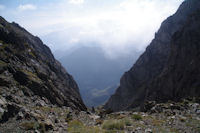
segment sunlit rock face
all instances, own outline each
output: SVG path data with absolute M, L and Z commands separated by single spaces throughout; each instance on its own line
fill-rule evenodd
M 180 6 L 176 13 L 165 20 L 158 31 L 155 35 L 155 37 L 145 51 L 136 62 L 132 68 L 122 76 L 120 86 L 115 93 L 108 101 L 105 106 L 105 108 L 109 108 L 115 111 L 124 110 L 135 107 L 141 106 L 144 100 L 153 99 L 158 101 L 177 100 L 183 97 L 188 96 L 200 96 L 199 85 L 200 81 L 199 74 L 199 37 L 200 39 L 199 30 L 199 24 L 200 1 L 196 0 L 187 0 Z
M 50 50 L 39 38 L 34 36 L 29 33 L 24 29 L 15 23 L 9 23 L 0 16 L 0 92 L 2 93 L 0 96 L 7 97 L 18 97 L 18 104 L 24 104 L 31 101 L 31 97 L 38 96 L 42 99 L 45 99 L 47 103 L 49 103 L 60 106 L 65 106 L 70 107 L 74 109 L 81 110 L 87 110 L 81 98 L 79 93 L 79 89 L 76 83 L 73 79 L 71 75 L 69 75 L 58 61 L 54 57 Z M 17 93 L 20 92 L 20 95 Z

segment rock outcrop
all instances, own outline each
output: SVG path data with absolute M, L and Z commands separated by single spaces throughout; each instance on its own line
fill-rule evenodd
M 47 103 L 53 105 L 70 107 L 76 110 L 87 110 L 83 102 L 79 93 L 79 89 L 76 83 L 73 79 L 71 75 L 69 75 L 58 61 L 54 57 L 50 50 L 39 38 L 32 35 L 19 25 L 15 23 L 8 23 L 4 18 L 0 17 L 0 99 L 5 99 L 6 104 L 7 103 L 11 102 L 20 105 L 35 103 L 42 106 Z M 40 101 L 37 103 L 34 101 Z
M 144 100 L 148 99 L 162 101 L 172 100 L 179 99 L 186 96 L 193 96 L 200 95 L 199 88 L 200 79 L 199 76 L 200 72 L 199 71 L 199 41 L 198 43 L 200 37 L 199 32 L 199 27 L 198 15 L 200 11 L 200 0 L 188 0 L 184 1 L 175 14 L 166 19 L 162 24 L 151 43 L 129 71 L 125 73 L 121 79 L 119 88 L 117 90 L 114 95 L 113 94 L 107 103 L 106 102 L 105 108 L 109 108 L 115 111 L 124 110 L 142 105 Z

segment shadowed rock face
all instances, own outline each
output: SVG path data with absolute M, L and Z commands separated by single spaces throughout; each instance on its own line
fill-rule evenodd
M 200 95 L 200 60 L 200 9 L 199 9 L 190 16 L 188 18 L 184 26 L 173 35 L 171 42 L 171 50 L 169 58 L 166 65 L 163 70 L 161 74 L 155 79 L 145 88 L 149 91 L 147 91 L 147 100 L 155 100 L 163 102 L 165 102 L 170 99 L 171 100 L 180 100 L 181 98 L 190 96 L 199 97 Z
M 76 83 L 73 79 L 71 75 L 68 74 L 59 62 L 55 59 L 50 50 L 47 46 L 43 44 L 39 38 L 34 36 L 29 33 L 24 29 L 15 23 L 9 23 L 0 16 L 0 87 L 3 91 L 5 89 L 10 91 L 3 95 L 12 95 L 12 90 L 23 90 L 23 94 L 27 96 L 31 96 L 36 95 L 46 98 L 50 103 L 55 104 L 61 106 L 66 106 L 71 107 L 78 110 L 87 110 L 81 98 L 79 93 L 79 89 Z
M 109 108 L 115 111 L 124 110 L 130 108 L 136 107 L 141 105 L 145 99 L 153 99 L 165 101 L 170 99 L 173 100 L 175 96 L 179 96 L 179 98 L 189 95 L 193 96 L 197 91 L 199 96 L 198 86 L 199 76 L 198 59 L 197 54 L 199 51 L 197 43 L 192 45 L 192 41 L 197 41 L 200 36 L 196 33 L 195 28 L 191 29 L 191 33 L 185 31 L 185 27 L 192 25 L 197 25 L 200 23 L 195 19 L 189 25 L 188 19 L 192 17 L 190 16 L 195 13 L 199 14 L 200 4 L 200 0 L 187 0 L 181 5 L 176 13 L 165 20 L 162 24 L 159 30 L 155 35 L 155 37 L 145 51 L 136 62 L 132 68 L 122 76 L 120 86 L 115 93 L 109 100 L 106 104 L 104 108 Z M 193 67 L 188 65 L 187 63 L 191 63 L 193 60 Z M 188 33 L 184 35 L 179 35 L 184 31 Z M 195 76 L 194 79 L 189 76 Z M 188 38 L 188 40 L 183 40 L 186 39 L 186 35 Z M 187 35 L 190 34 L 190 39 Z M 172 70 L 172 64 L 174 68 Z M 185 67 L 189 67 L 186 70 Z M 180 42 L 175 42 L 175 40 L 178 41 Z M 194 53 L 192 52 L 194 48 Z M 183 60 L 186 58 L 188 60 Z M 181 81 L 179 84 L 179 79 Z M 193 89 L 189 88 L 192 87 Z M 190 79 L 190 81 L 187 80 Z

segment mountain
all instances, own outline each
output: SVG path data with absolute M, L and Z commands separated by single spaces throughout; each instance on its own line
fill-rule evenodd
M 4 18 L 0 17 L 0 78 L 0 90 L 1 94 L 0 96 L 6 99 L 6 101 L 13 100 L 15 101 L 14 97 L 19 100 L 19 104 L 23 104 L 24 101 L 31 102 L 31 97 L 39 96 L 39 99 L 45 99 L 49 103 L 54 104 L 60 106 L 67 106 L 79 110 L 87 110 L 83 102 L 79 93 L 79 89 L 76 83 L 73 79 L 72 76 L 67 73 L 60 63 L 56 60 L 48 47 L 42 43 L 42 42 L 39 38 L 32 35 L 24 29 L 15 23 L 8 23 Z M 20 95 L 17 94 L 20 93 Z
M 161 74 L 155 79 L 147 86 L 149 88 L 146 96 L 148 100 L 155 100 L 159 101 L 164 102 L 170 99 L 171 101 L 171 99 L 175 101 L 179 100 L 182 98 L 190 96 L 193 97 L 199 97 L 200 95 L 200 67 L 199 69 L 200 63 L 200 9 L 200 2 L 196 3 L 199 8 L 189 16 L 186 22 L 183 27 L 174 34 L 171 41 L 171 52 L 169 56 L 169 58 L 165 67 Z
M 111 59 L 105 56 L 105 54 L 101 47 L 94 46 L 84 46 L 77 48 L 71 52 L 66 52 L 64 56 L 58 60 L 64 65 L 64 66 L 67 70 L 69 72 L 73 75 L 78 84 L 79 85 L 81 94 L 86 105 L 91 107 L 92 106 L 96 106 L 102 104 L 104 104 L 108 99 L 114 92 L 119 83 L 119 80 L 123 73 L 131 67 L 133 61 L 134 62 L 135 61 L 139 54 L 136 52 L 134 52 L 132 57 L 125 56 L 123 57 L 119 57 L 115 59 Z
M 144 101 L 155 100 L 160 102 L 170 100 L 178 100 L 185 97 L 190 96 L 200 96 L 199 87 L 199 74 L 199 48 L 199 25 L 200 25 L 199 21 L 200 1 L 198 0 L 188 0 L 184 1 L 175 14 L 166 19 L 162 24 L 151 43 L 146 49 L 146 50 L 139 58 L 131 69 L 122 76 L 119 87 L 116 91 L 111 97 L 106 104 L 104 108 L 109 108 L 115 111 L 124 110 L 131 108 L 137 107 L 142 105 Z
M 84 89 L 83 87 L 82 91 L 80 88 L 80 92 L 85 104 L 89 107 L 97 107 L 97 106 L 105 104 L 105 103 L 109 98 L 112 94 L 114 94 L 115 91 L 118 86 L 119 85 L 115 85 L 115 86 L 108 87 L 103 89 L 89 88 Z

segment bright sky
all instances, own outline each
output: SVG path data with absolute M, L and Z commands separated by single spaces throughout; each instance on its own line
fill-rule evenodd
M 14 21 L 18 23 L 32 33 L 42 38 L 42 39 L 53 51 L 69 49 L 75 47 L 88 44 L 92 45 L 93 44 L 98 45 L 103 48 L 108 56 L 112 57 L 129 52 L 133 50 L 139 50 L 143 51 L 153 38 L 155 33 L 158 29 L 162 21 L 175 12 L 183 0 L 0 0 L 0 15 L 11 22 Z

